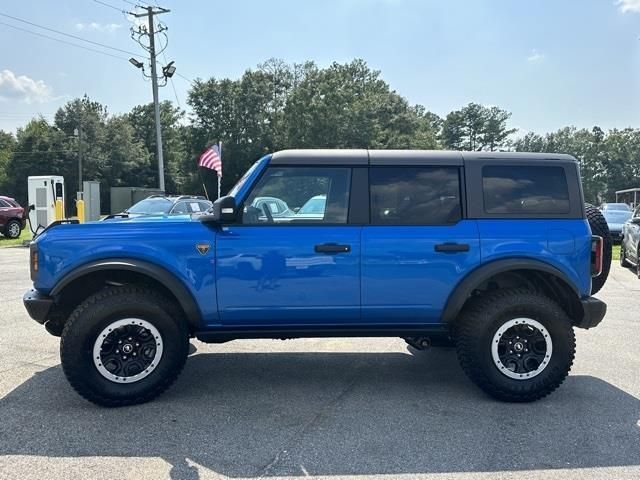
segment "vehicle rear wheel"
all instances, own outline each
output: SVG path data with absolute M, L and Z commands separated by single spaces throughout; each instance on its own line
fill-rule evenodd
M 81 395 L 90 401 L 99 405 L 111 407 L 143 403 L 159 395 L 171 385 L 182 369 L 187 357 L 189 345 L 189 333 L 185 323 L 174 305 L 152 290 L 135 286 L 120 286 L 106 289 L 90 297 L 77 307 L 66 322 L 61 339 L 61 359 L 63 370 L 72 387 Z
M 17 220 L 14 219 L 9 221 L 5 227 L 4 236 L 11 239 L 15 239 L 19 237 L 21 232 L 21 223 Z
M 620 250 L 620 264 L 623 268 L 627 268 L 631 266 L 631 265 L 627 259 L 626 254 L 626 252 L 624 246 L 624 237 L 621 241 Z
M 570 371 L 575 353 L 575 338 L 571 322 L 564 310 L 551 299 L 539 293 L 521 289 L 509 289 L 486 294 L 474 300 L 463 312 L 457 322 L 455 330 L 458 357 L 463 369 L 472 381 L 488 394 L 500 400 L 514 402 L 530 402 L 548 395 L 562 383 Z
M 590 226 L 593 235 L 599 236 L 603 238 L 603 259 L 602 272 L 599 276 L 592 279 L 592 287 L 591 294 L 597 293 L 604 285 L 607 279 L 609 273 L 612 256 L 612 242 L 609 229 L 606 220 L 598 208 L 590 204 L 585 204 L 585 208 L 586 216 Z

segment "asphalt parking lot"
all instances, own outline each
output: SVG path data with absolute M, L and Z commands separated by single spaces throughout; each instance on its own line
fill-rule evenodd
M 451 348 L 412 353 L 400 339 L 347 339 L 276 341 L 238 341 L 220 345 L 195 344 L 196 350 L 174 388 L 152 403 L 118 410 L 95 407 L 75 394 L 66 382 L 59 364 L 58 341 L 26 316 L 20 297 L 29 286 L 27 249 L 0 248 L 0 479 L 143 478 L 185 479 L 279 477 L 491 479 L 554 478 L 640 479 L 640 282 L 633 273 L 614 264 L 610 280 L 598 296 L 609 304 L 609 312 L 602 325 L 591 331 L 577 330 L 578 353 L 571 376 L 558 391 L 538 403 L 521 405 L 500 403 L 485 396 L 466 379 Z

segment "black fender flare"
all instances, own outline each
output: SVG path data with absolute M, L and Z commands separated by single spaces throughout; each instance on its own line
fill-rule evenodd
M 80 266 L 71 271 L 58 281 L 50 292 L 50 296 L 54 297 L 61 293 L 65 287 L 75 280 L 92 273 L 107 270 L 122 270 L 135 272 L 149 277 L 156 281 L 173 293 L 185 314 L 188 324 L 193 331 L 201 327 L 202 321 L 201 312 L 192 294 L 180 279 L 164 268 L 155 264 L 142 260 L 127 258 L 111 258 L 91 262 Z
M 515 258 L 511 259 L 506 259 L 496 260 L 481 266 L 468 275 L 458 284 L 450 295 L 445 305 L 442 316 L 443 323 L 450 323 L 454 321 L 472 292 L 485 281 L 497 274 L 517 270 L 532 270 L 553 275 L 563 282 L 574 292 L 578 301 L 580 298 L 580 293 L 573 283 L 565 274 L 555 267 L 541 261 L 530 259 Z

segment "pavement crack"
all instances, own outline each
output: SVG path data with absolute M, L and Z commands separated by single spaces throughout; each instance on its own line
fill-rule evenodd
M 271 475 L 272 470 L 275 468 L 282 458 L 286 457 L 288 453 L 287 448 L 295 441 L 303 437 L 311 427 L 315 424 L 340 402 L 354 389 L 355 385 L 360 377 L 366 366 L 365 364 L 355 367 L 354 372 L 351 376 L 342 390 L 333 398 L 321 406 L 310 419 L 306 422 L 289 437 L 285 441 L 280 449 L 274 456 L 260 471 L 256 476 L 260 479 Z M 301 467 L 306 474 L 308 476 L 304 467 Z

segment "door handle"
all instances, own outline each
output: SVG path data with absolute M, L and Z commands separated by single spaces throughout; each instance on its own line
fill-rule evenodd
M 321 244 L 315 245 L 314 249 L 316 253 L 325 253 L 329 254 L 342 253 L 347 253 L 351 251 L 351 247 L 350 245 L 331 243 Z
M 450 243 L 443 243 L 441 244 L 436 244 L 434 248 L 435 252 L 448 253 L 468 252 L 470 248 L 468 244 Z

